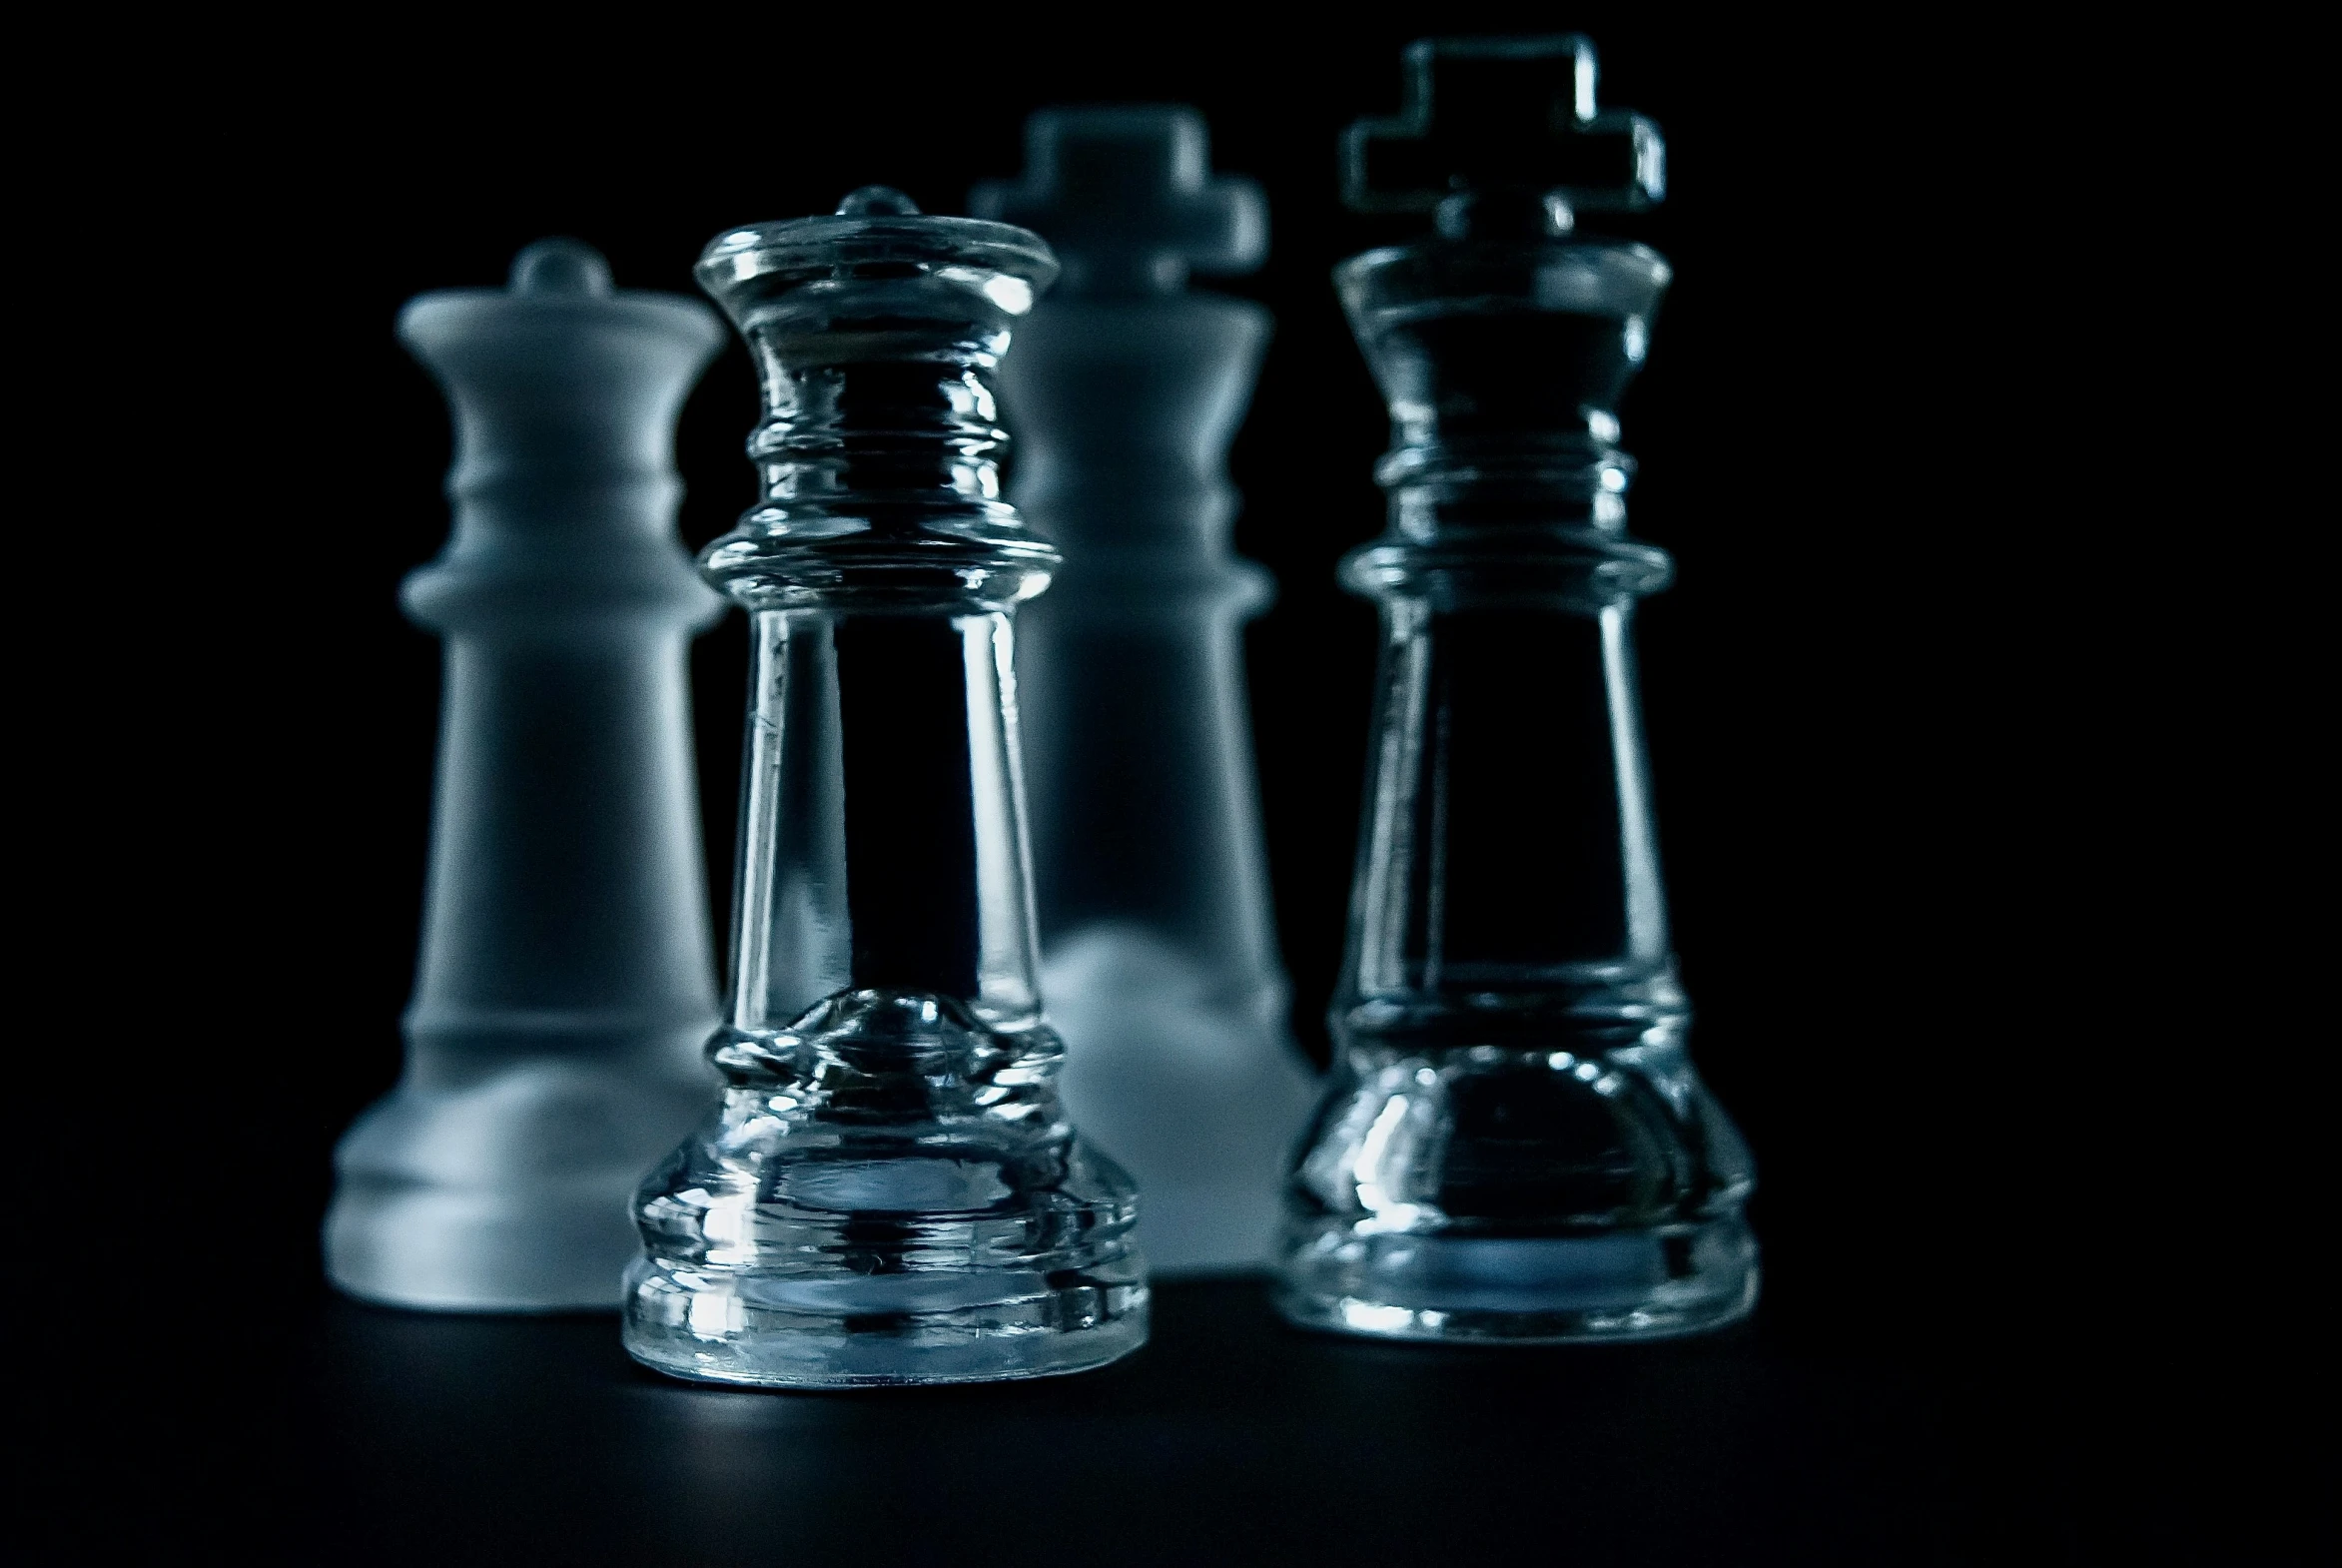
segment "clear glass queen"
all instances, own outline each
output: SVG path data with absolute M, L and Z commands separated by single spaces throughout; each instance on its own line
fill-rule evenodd
M 677 1376 L 730 1383 L 815 1387 L 982 1381 L 1074 1372 L 1113 1360 L 1145 1342 L 1148 1302 L 1132 1179 L 1074 1136 L 1056 1090 L 1063 1048 L 1042 1015 L 1012 666 L 1012 607 L 1046 587 L 1058 555 L 999 498 L 994 375 L 1013 326 L 1059 269 L 1039 237 L 1002 223 L 926 217 L 897 192 L 869 187 L 828 216 L 743 228 L 710 244 L 697 276 L 749 342 L 763 386 L 764 415 L 749 441 L 765 497 L 702 556 L 706 575 L 751 612 L 753 643 L 729 1013 L 708 1054 L 726 1081 L 720 1106 L 642 1186 L 635 1211 L 646 1251 L 627 1274 L 623 1336 L 634 1357 Z
M 1666 584 L 1669 558 L 1624 534 L 1629 458 L 1617 448 L 1619 396 L 1643 360 L 1670 266 L 1648 247 L 1575 237 L 1577 212 L 1641 208 L 1662 195 L 1661 139 L 1648 120 L 1594 107 L 1595 56 L 1581 37 L 1423 42 L 1410 47 L 1406 112 L 1350 130 L 1346 198 L 1358 210 L 1435 214 L 1434 238 L 1353 258 L 1336 271 L 1345 311 L 1389 404 L 1394 444 L 1377 473 L 1390 498 L 1389 530 L 1344 561 L 1345 581 L 1380 604 L 1383 644 L 1345 979 L 1332 1008 L 1334 1072 L 1288 1187 L 1277 1300 L 1288 1318 L 1314 1326 L 1403 1339 L 1526 1341 L 1649 1337 L 1701 1330 L 1745 1315 L 1757 1296 L 1757 1249 L 1742 1212 L 1754 1176 L 1746 1147 L 1685 1053 L 1690 1011 L 1676 977 L 1652 819 L 1630 629 L 1636 599 Z

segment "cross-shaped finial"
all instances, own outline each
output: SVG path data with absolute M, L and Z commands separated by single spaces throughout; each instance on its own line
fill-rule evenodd
M 1042 110 L 1026 122 L 1027 166 L 1021 181 L 984 181 L 970 195 L 974 215 L 1031 228 L 1048 240 L 1066 267 L 1058 294 L 1145 295 L 1172 292 L 1182 286 L 1189 270 L 1226 276 L 1257 268 L 1266 251 L 1265 205 L 1258 186 L 1246 178 L 1209 176 L 1205 122 L 1193 111 L 1177 106 Z
M 1359 120 L 1344 137 L 1344 199 L 1353 210 L 1368 213 L 1429 212 L 1453 198 L 1513 193 L 1543 198 L 1555 229 L 1567 229 L 1571 212 L 1637 210 L 1655 204 L 1664 196 L 1664 145 L 1656 124 L 1627 110 L 1596 111 L 1596 55 L 1590 40 L 1575 34 L 1532 38 L 1418 40 L 1405 50 L 1405 98 L 1398 118 Z

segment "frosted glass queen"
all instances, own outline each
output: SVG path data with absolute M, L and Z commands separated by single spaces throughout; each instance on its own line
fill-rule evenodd
M 400 1085 L 354 1126 L 337 1151 L 339 1179 L 325 1234 L 327 1270 L 341 1288 L 388 1305 L 462 1310 L 611 1309 L 634 1244 L 626 1203 L 643 1168 L 688 1127 L 715 1090 L 699 1051 L 716 1017 L 685 663 L 687 639 L 722 612 L 673 533 L 682 488 L 670 461 L 673 427 L 686 394 L 724 339 L 721 323 L 697 300 L 614 288 L 603 258 L 582 243 L 555 239 L 527 247 L 514 262 L 508 288 L 434 292 L 408 303 L 398 336 L 441 384 L 455 417 L 454 530 L 445 552 L 404 583 L 408 615 L 445 638 L 445 679 L 423 940 Z

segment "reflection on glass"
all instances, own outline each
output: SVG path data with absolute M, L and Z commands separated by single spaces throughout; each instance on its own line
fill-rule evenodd
M 1756 1243 L 1741 1213 L 1754 1179 L 1747 1149 L 1685 1054 L 1689 1007 L 1676 981 L 1651 811 L 1629 626 L 1636 598 L 1665 585 L 1667 556 L 1624 535 L 1627 459 L 1614 414 L 1671 272 L 1644 246 L 1577 239 L 1574 214 L 1656 200 L 1656 129 L 1636 116 L 1594 111 L 1590 47 L 1568 38 L 1416 44 L 1406 116 L 1354 127 L 1348 145 L 1353 206 L 1436 212 L 1438 239 L 1356 257 L 1336 272 L 1344 308 L 1390 406 L 1394 445 L 1377 472 L 1390 496 L 1390 530 L 1345 561 L 1345 581 L 1381 605 L 1383 644 L 1346 975 L 1332 1007 L 1338 1059 L 1288 1187 L 1278 1304 L 1294 1321 L 1361 1334 L 1416 1339 L 1518 1341 L 1648 1337 L 1707 1329 L 1746 1314 L 1757 1295 Z
M 1008 225 L 922 217 L 898 194 L 876 189 L 851 196 L 835 215 L 730 232 L 709 248 L 699 275 L 756 351 L 766 414 L 750 442 L 766 497 L 702 557 L 710 577 L 751 611 L 754 626 L 730 1013 L 709 1054 L 727 1082 L 720 1106 L 642 1186 L 635 1211 L 646 1250 L 627 1275 L 625 1343 L 647 1365 L 696 1380 L 803 1387 L 978 1381 L 1076 1371 L 1112 1360 L 1145 1342 L 1148 1300 L 1130 1177 L 1075 1137 L 1056 1092 L 1062 1049 L 1040 1008 L 1013 671 L 1012 607 L 1046 587 L 1057 555 L 998 498 L 992 379 L 1014 315 L 1056 271 L 1040 240 Z

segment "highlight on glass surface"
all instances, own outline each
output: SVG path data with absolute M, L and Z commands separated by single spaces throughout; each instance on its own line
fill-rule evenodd
M 1379 603 L 1383 647 L 1344 978 L 1333 1002 L 1334 1071 L 1287 1187 L 1277 1302 L 1294 1322 L 1383 1338 L 1519 1342 L 1657 1337 L 1717 1327 L 1749 1312 L 1758 1292 L 1757 1246 L 1742 1211 L 1755 1179 L 1747 1148 L 1686 1054 L 1690 1009 L 1676 977 L 1651 807 L 1630 627 L 1636 599 L 1668 581 L 1668 556 L 1624 533 L 1630 459 L 1616 447 L 1618 399 L 1642 362 L 1670 266 L 1644 245 L 1578 237 L 1579 214 L 1636 211 L 1663 195 L 1663 142 L 1642 116 L 1596 109 L 1593 48 L 1575 37 L 1418 42 L 1407 50 L 1407 109 L 1397 120 L 1359 122 L 1345 138 L 1345 198 L 1356 210 L 1429 215 L 1434 237 L 1352 258 L 1335 275 L 1345 312 L 1389 405 L 1394 444 L 1376 471 L 1389 496 L 1389 530 L 1344 560 L 1343 581 Z
M 866 187 L 829 216 L 740 228 L 710 244 L 697 275 L 747 339 L 764 383 L 764 416 L 749 440 L 764 497 L 702 555 L 706 575 L 750 611 L 752 652 L 729 1015 L 709 1052 L 725 1083 L 720 1105 L 642 1186 L 635 1209 L 645 1251 L 627 1274 L 623 1337 L 636 1359 L 683 1378 L 773 1386 L 832 1387 L 1023 1378 L 1094 1368 L 1145 1342 L 1149 1299 L 1130 1176 L 1074 1134 L 1057 1091 L 1063 1048 L 1042 1014 L 1019 747 L 1011 615 L 1048 584 L 1059 555 L 998 497 L 995 376 L 1014 324 L 1058 270 L 1040 238 L 1002 223 L 924 216 L 899 192 Z

